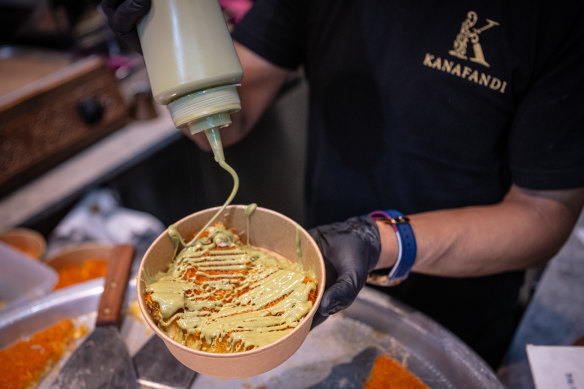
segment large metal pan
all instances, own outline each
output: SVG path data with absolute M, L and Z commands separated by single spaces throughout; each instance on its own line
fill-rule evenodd
M 375 290 L 364 288 L 354 304 L 341 314 L 332 317 L 311 331 L 303 345 L 288 361 L 267 373 L 241 380 L 223 380 L 198 374 L 190 389 L 209 388 L 241 388 L 260 387 L 285 389 L 334 387 L 342 382 L 345 388 L 360 388 L 368 375 L 375 356 L 383 352 L 405 363 L 409 369 L 433 389 L 448 388 L 486 388 L 491 389 L 504 388 L 488 365 L 457 338 L 437 323 L 419 312 Z M 0 348 L 7 346 L 19 337 L 29 335 L 65 317 L 77 318 L 86 325 L 91 326 L 102 290 L 103 279 L 97 279 L 58 291 L 36 301 L 5 312 L 0 311 Z M 127 314 L 121 333 L 132 356 L 152 334 L 151 330 L 133 314 Z M 129 284 L 126 301 L 134 302 L 136 283 L 133 279 Z

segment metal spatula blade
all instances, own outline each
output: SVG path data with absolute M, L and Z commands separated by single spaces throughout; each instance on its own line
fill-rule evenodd
M 73 353 L 50 387 L 52 389 L 70 388 L 83 389 L 138 388 L 135 369 L 125 344 L 120 335 L 118 329 L 124 297 L 127 286 L 134 251 L 132 246 L 126 245 L 115 246 L 109 262 L 102 295 L 100 299 L 95 329 L 83 343 Z
M 196 375 L 196 373 L 179 362 L 170 352 L 158 336 L 153 335 L 132 358 L 137 372 L 139 384 L 143 387 L 149 388 L 182 389 L 189 388 Z
M 50 388 L 138 388 L 136 374 L 130 356 L 117 328 L 110 326 L 97 328 L 93 332 L 75 352 Z

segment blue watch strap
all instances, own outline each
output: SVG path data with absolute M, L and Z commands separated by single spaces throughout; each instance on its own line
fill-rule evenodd
M 396 262 L 387 276 L 371 278 L 370 282 L 378 285 L 391 286 L 398 284 L 407 278 L 414 264 L 417 252 L 417 247 L 414 233 L 408 218 L 399 211 L 395 210 L 388 210 L 384 211 L 374 211 L 368 215 L 389 224 L 394 227 L 398 241 L 398 257 Z
M 389 274 L 388 279 L 401 282 L 406 279 L 410 272 L 414 264 L 417 252 L 417 248 L 413 229 L 409 223 L 409 219 L 400 212 L 396 210 L 387 210 L 386 213 L 392 218 L 388 221 L 396 227 L 401 239 L 401 254 Z

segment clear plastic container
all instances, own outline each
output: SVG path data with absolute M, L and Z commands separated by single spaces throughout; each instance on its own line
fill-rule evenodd
M 3 306 L 0 310 L 0 316 L 12 309 L 37 298 L 45 295 L 51 291 L 56 283 L 58 278 L 57 272 L 48 266 L 40 262 L 1 242 L 0 243 L 0 301 Z

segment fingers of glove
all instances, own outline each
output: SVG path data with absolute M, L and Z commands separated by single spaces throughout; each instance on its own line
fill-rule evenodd
M 325 289 L 329 287 L 335 283 L 339 275 L 335 267 L 330 261 L 326 260 L 325 261 L 325 272 L 326 276 Z
M 329 316 L 324 316 L 317 311 L 314 316 L 311 325 L 311 330 L 325 321 L 328 317 Z
M 362 286 L 349 282 L 345 279 L 341 277 L 337 282 L 327 289 L 325 291 L 322 298 L 319 309 L 319 313 L 324 316 L 328 316 L 336 313 L 348 307 L 354 301 Z
M 136 28 L 136 24 L 147 14 L 151 6 L 151 0 L 102 0 L 102 8 L 107 17 L 109 25 L 119 38 L 123 40 L 129 46 L 138 53 L 142 54 L 142 50 Z
M 101 5 L 101 7 L 106 16 L 107 16 L 108 20 L 113 16 L 113 14 L 118 6 L 121 2 L 123 0 L 102 0 Z
M 135 30 L 128 33 L 119 33 L 117 34 L 125 43 L 139 54 L 143 54 L 140 41 L 137 33 Z
M 379 232 L 375 221 L 369 218 L 365 218 L 353 217 L 345 221 L 317 227 L 310 230 L 310 234 L 317 243 L 321 251 L 327 260 L 331 261 L 340 274 L 340 267 L 355 266 L 357 265 L 366 267 L 368 271 L 374 268 L 379 258 L 381 247 Z M 357 258 L 361 258 L 359 262 L 355 262 L 353 257 L 349 255 L 344 255 L 348 252 L 358 253 Z
M 102 6 L 104 11 L 108 17 L 109 24 L 116 33 L 123 34 L 128 34 L 135 30 L 136 25 L 148 12 L 151 6 L 151 0 L 126 0 L 121 2 L 118 0 L 103 0 Z
M 348 307 L 354 300 L 366 281 L 369 270 L 373 268 L 378 261 L 380 250 L 380 243 L 379 232 L 374 220 L 363 218 L 351 218 L 343 222 L 320 226 L 310 230 L 310 234 L 317 243 L 325 261 L 327 281 L 325 291 L 319 309 L 320 316 L 328 316 Z
M 327 277 L 327 286 L 332 281 L 336 280 L 337 276 L 345 273 L 361 266 L 360 261 L 355 260 L 361 256 L 353 254 L 360 251 L 358 242 L 353 241 L 352 236 L 343 236 L 327 230 L 326 226 L 311 230 L 311 234 L 317 243 L 322 254 L 325 260 L 325 264 Z
M 362 252 L 357 245 L 353 244 L 346 239 L 342 239 L 335 243 L 330 245 L 323 245 L 324 248 L 321 251 L 325 260 L 326 280 L 326 288 L 339 281 L 340 278 L 344 278 L 348 283 L 355 285 L 364 284 L 368 271 L 367 261 L 362 258 Z

